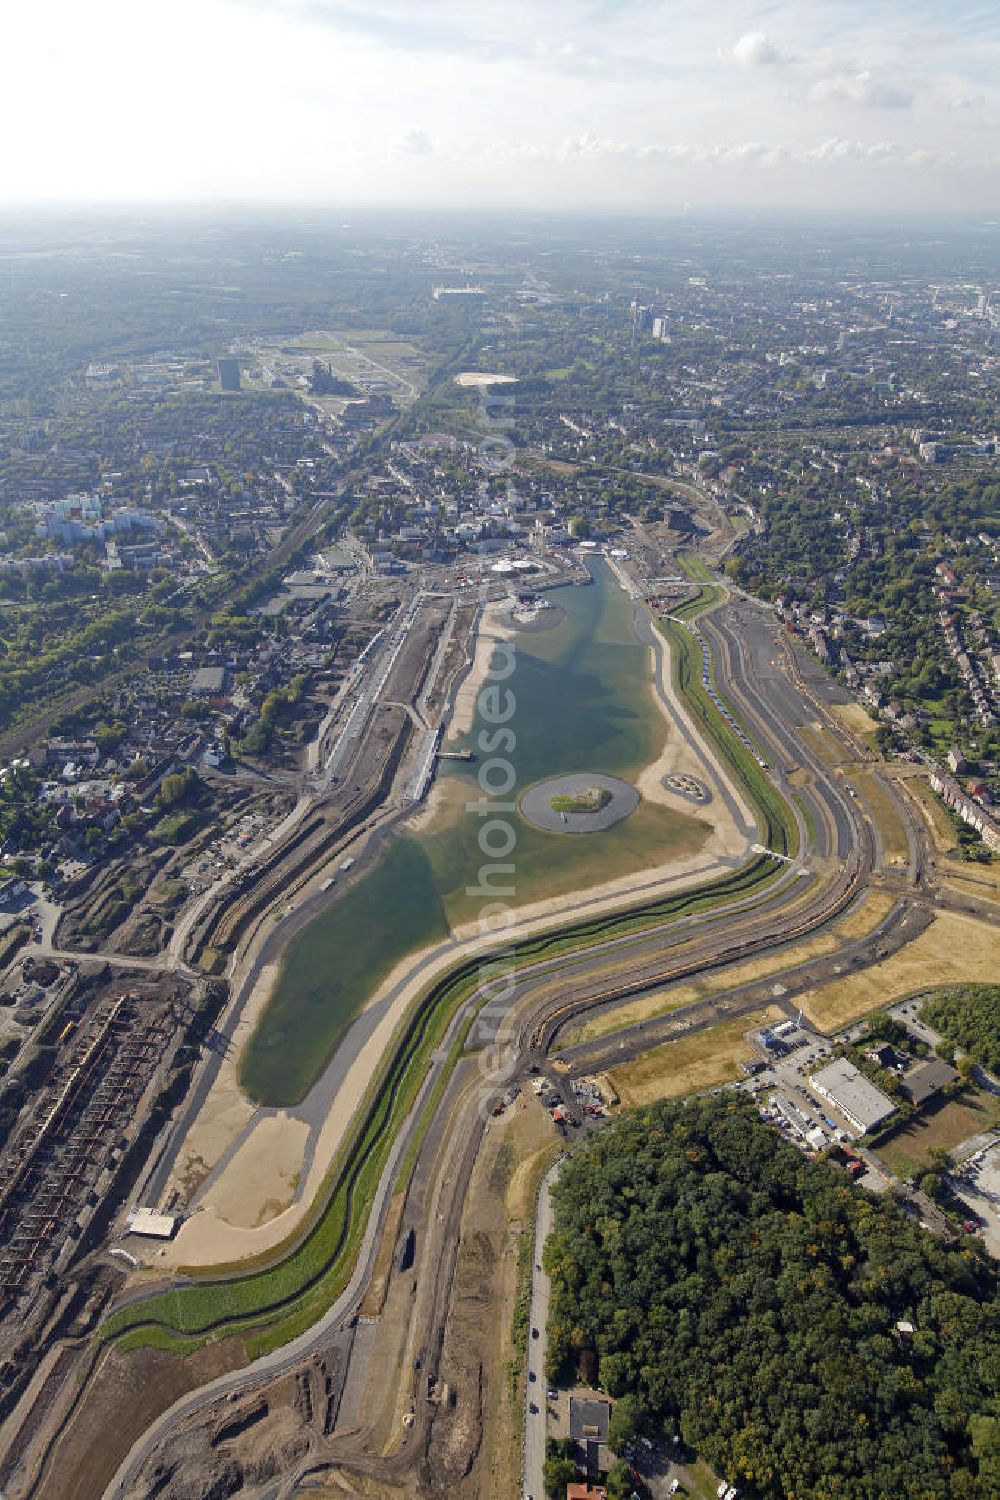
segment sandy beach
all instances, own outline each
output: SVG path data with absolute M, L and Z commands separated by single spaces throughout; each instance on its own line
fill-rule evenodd
M 359 1053 L 347 1083 L 340 1089 L 317 1134 L 308 1171 L 294 1202 L 289 1202 L 288 1184 L 291 1176 L 301 1173 L 310 1130 L 303 1122 L 284 1113 L 265 1115 L 254 1127 L 236 1155 L 160 1257 L 161 1266 L 208 1266 L 257 1254 L 276 1245 L 297 1228 L 317 1194 L 330 1165 L 399 1022 L 429 979 L 424 972 L 403 983 L 421 958 L 436 954 L 444 965 L 457 956 L 454 945 L 446 944 L 409 956 L 394 969 L 369 1003 L 373 1004 L 399 984 L 403 987 Z M 284 1190 L 287 1206 L 263 1223 L 261 1213 Z M 232 1204 L 235 1194 L 242 1194 L 241 1206 L 232 1223 L 222 1210 Z M 202 1114 L 211 1115 L 211 1095 Z M 232 1173 L 236 1179 L 235 1189 L 226 1182 Z M 263 1143 L 255 1141 L 267 1126 Z M 191 1136 L 199 1134 L 200 1116 Z
M 487 677 L 495 643 L 516 638 L 517 630 L 505 617 L 507 600 L 493 601 L 484 608 L 477 633 L 473 663 L 458 691 L 447 732 L 447 738 L 451 740 L 468 733 L 473 726 L 478 695 Z
M 491 660 L 496 643 L 514 639 L 519 632 L 504 616 L 508 601 L 493 601 L 484 607 L 477 632 L 472 664 L 458 690 L 444 741 L 448 745 L 471 731 L 475 719 L 476 701 L 488 675 Z M 426 831 L 444 814 L 451 790 L 446 780 L 435 779 L 425 803 L 408 821 L 408 828 L 414 833 Z

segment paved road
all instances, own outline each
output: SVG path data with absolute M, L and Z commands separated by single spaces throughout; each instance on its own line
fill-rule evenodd
M 102 695 L 109 695 L 150 665 L 151 660 L 169 655 L 185 646 L 192 636 L 204 628 L 213 615 L 224 609 L 245 583 L 240 579 L 233 582 L 211 605 L 199 610 L 188 623 L 157 640 L 119 670 L 105 676 L 99 682 L 73 688 L 37 706 L 37 711 L 0 737 L 0 756 L 4 761 L 27 750 L 47 732 L 58 718 L 71 713 Z M 258 576 L 283 568 L 291 557 L 328 520 L 331 501 L 328 496 L 319 499 L 258 564 Z M 354 466 L 341 477 L 339 494 L 347 488 Z
M 559 1057 L 568 1064 L 573 1076 L 583 1076 L 628 1062 L 663 1043 L 761 1008 L 768 1003 L 778 1003 L 790 1018 L 797 1016 L 796 998 L 849 970 L 853 971 L 882 961 L 884 956 L 913 941 L 931 920 L 930 912 L 902 901 L 872 933 L 825 956 L 816 957 L 757 981 L 728 989 L 657 1018 L 639 1022 L 617 1030 L 606 1036 L 560 1049 Z
M 771 773 L 789 799 L 792 789 L 784 780 L 783 765 L 804 766 L 812 774 L 814 785 L 795 788 L 795 796 L 812 810 L 817 850 L 819 855 L 846 858 L 855 841 L 856 810 L 829 770 L 796 734 L 794 728 L 815 718 L 815 710 L 798 685 L 788 679 L 780 664 L 783 653 L 773 620 L 764 610 L 745 604 L 712 610 L 700 624 L 713 649 L 726 681 L 726 693 L 754 733 L 764 732 L 778 753 Z
M 552 1227 L 551 1188 L 558 1176 L 562 1162 L 561 1158 L 551 1167 L 542 1180 L 537 1206 L 527 1359 L 528 1378 L 526 1383 L 524 1443 L 524 1494 L 538 1500 L 544 1496 L 543 1473 L 546 1439 L 546 1384 L 545 1367 L 550 1288 L 549 1277 L 542 1268 L 542 1251 Z M 538 1338 L 533 1337 L 533 1330 L 538 1330 Z

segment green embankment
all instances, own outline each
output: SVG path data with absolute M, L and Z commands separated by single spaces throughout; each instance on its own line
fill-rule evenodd
M 284 1343 L 313 1324 L 347 1284 L 361 1243 L 369 1207 L 398 1131 L 413 1106 L 431 1059 L 457 1009 L 478 988 L 486 957 L 467 960 L 429 984 L 397 1030 L 382 1069 L 367 1092 L 354 1127 L 331 1166 L 305 1227 L 293 1238 L 269 1252 L 266 1264 L 213 1268 L 211 1277 L 131 1303 L 110 1315 L 101 1336 L 130 1349 L 144 1344 L 185 1354 L 212 1338 L 241 1332 L 251 1358 Z M 521 941 L 504 963 L 523 972 L 526 966 L 739 899 L 774 880 L 780 872 L 767 856 L 758 856 L 740 869 L 704 885 L 653 902 L 598 916 Z M 761 809 L 770 847 L 792 852 L 798 835 L 791 814 L 755 761 L 720 718 L 700 686 L 700 648 L 686 630 L 664 627 L 674 649 L 674 677 L 694 716 Z M 472 1017 L 451 1049 L 440 1081 L 426 1104 L 397 1177 L 400 1186 L 406 1181 L 447 1077 L 463 1052 Z
M 704 584 L 700 588 L 698 594 L 687 600 L 680 603 L 671 612 L 674 617 L 685 620 L 690 620 L 722 601 L 725 592 L 718 585 Z
M 817 833 L 815 820 L 809 807 L 801 796 L 793 794 L 792 801 L 801 814 L 805 828 L 807 841 L 814 846 L 817 839 Z
M 297 1102 L 323 1073 L 344 1032 L 397 961 L 443 940 L 453 930 L 478 921 L 484 898 L 469 877 L 483 862 L 481 817 L 469 809 L 482 799 L 476 764 L 452 761 L 441 764 L 431 823 L 391 841 L 337 899 L 297 935 L 287 951 L 273 990 L 241 1059 L 241 1084 L 255 1102 L 279 1108 Z M 650 683 L 648 653 L 633 631 L 633 604 L 602 563 L 594 562 L 595 586 L 557 590 L 563 616 L 557 627 L 518 640 L 516 677 L 516 745 L 510 749 L 514 804 L 526 787 L 549 776 L 597 771 L 633 779 L 661 753 L 665 729 Z M 620 877 L 634 875 L 696 852 L 710 831 L 694 810 L 665 806 L 645 800 L 623 821 L 592 838 L 566 839 L 516 818 L 516 906 L 556 900 Z M 486 723 L 479 713 L 459 744 L 475 753 Z
M 430 1059 L 457 1008 L 477 988 L 485 958 L 467 961 L 429 987 L 399 1030 L 389 1066 L 365 1098 L 360 1123 L 331 1167 L 317 1201 L 324 1204 L 297 1245 L 287 1244 L 285 1259 L 240 1276 L 235 1265 L 231 1279 L 220 1279 L 220 1268 L 213 1268 L 212 1279 L 152 1296 L 113 1313 L 104 1326 L 103 1337 L 110 1338 L 143 1328 L 160 1341 L 166 1336 L 192 1340 L 191 1348 L 208 1337 L 269 1327 L 254 1344 L 259 1350 L 281 1344 L 312 1323 L 347 1283 L 365 1222 L 365 1207 L 370 1202 L 398 1128 L 413 1103 Z M 618 937 L 646 927 L 702 911 L 750 893 L 779 873 L 773 863 L 760 856 L 729 876 L 640 908 L 608 914 L 516 944 L 509 964 L 516 969 Z M 430 1099 L 417 1129 L 423 1134 L 434 1099 Z M 452 1047 L 448 1063 L 457 1064 L 462 1048 Z M 411 1168 L 416 1153 L 407 1153 Z
M 707 567 L 696 555 L 686 552 L 676 553 L 676 561 L 682 573 L 690 580 L 701 583 L 709 583 L 711 575 Z
M 659 622 L 659 628 L 671 645 L 671 669 L 675 687 L 682 696 L 699 729 L 721 754 L 762 815 L 765 823 L 764 843 L 776 852 L 791 857 L 798 850 L 798 829 L 790 808 L 747 748 L 718 711 L 701 680 L 702 655 L 700 643 L 687 629 L 668 619 Z M 714 686 L 714 669 L 710 674 Z

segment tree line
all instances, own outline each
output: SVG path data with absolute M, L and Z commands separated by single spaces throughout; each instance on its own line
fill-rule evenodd
M 995 1075 L 1000 1075 L 1000 985 L 966 984 L 943 989 L 922 1005 L 921 1014 L 923 1020 L 949 1042 L 962 1048 L 979 1064 Z
M 747 1492 L 774 1500 L 874 1500 L 903 1495 L 930 1500 L 1000 1493 L 998 1281 L 996 1268 L 977 1245 L 951 1247 L 910 1223 L 894 1201 L 861 1191 L 826 1161 L 809 1161 L 762 1123 L 751 1101 L 727 1094 L 680 1103 L 662 1102 L 626 1115 L 584 1144 L 565 1164 L 554 1194 L 556 1226 L 544 1253 L 553 1284 L 548 1374 L 566 1376 L 581 1364 L 623 1408 L 615 1432 L 675 1433 Z

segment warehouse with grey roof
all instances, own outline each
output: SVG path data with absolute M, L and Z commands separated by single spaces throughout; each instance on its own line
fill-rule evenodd
M 809 1078 L 814 1089 L 838 1109 L 843 1116 L 861 1132 L 870 1130 L 895 1113 L 896 1107 L 889 1098 L 866 1078 L 853 1064 L 841 1058 L 831 1062 Z

